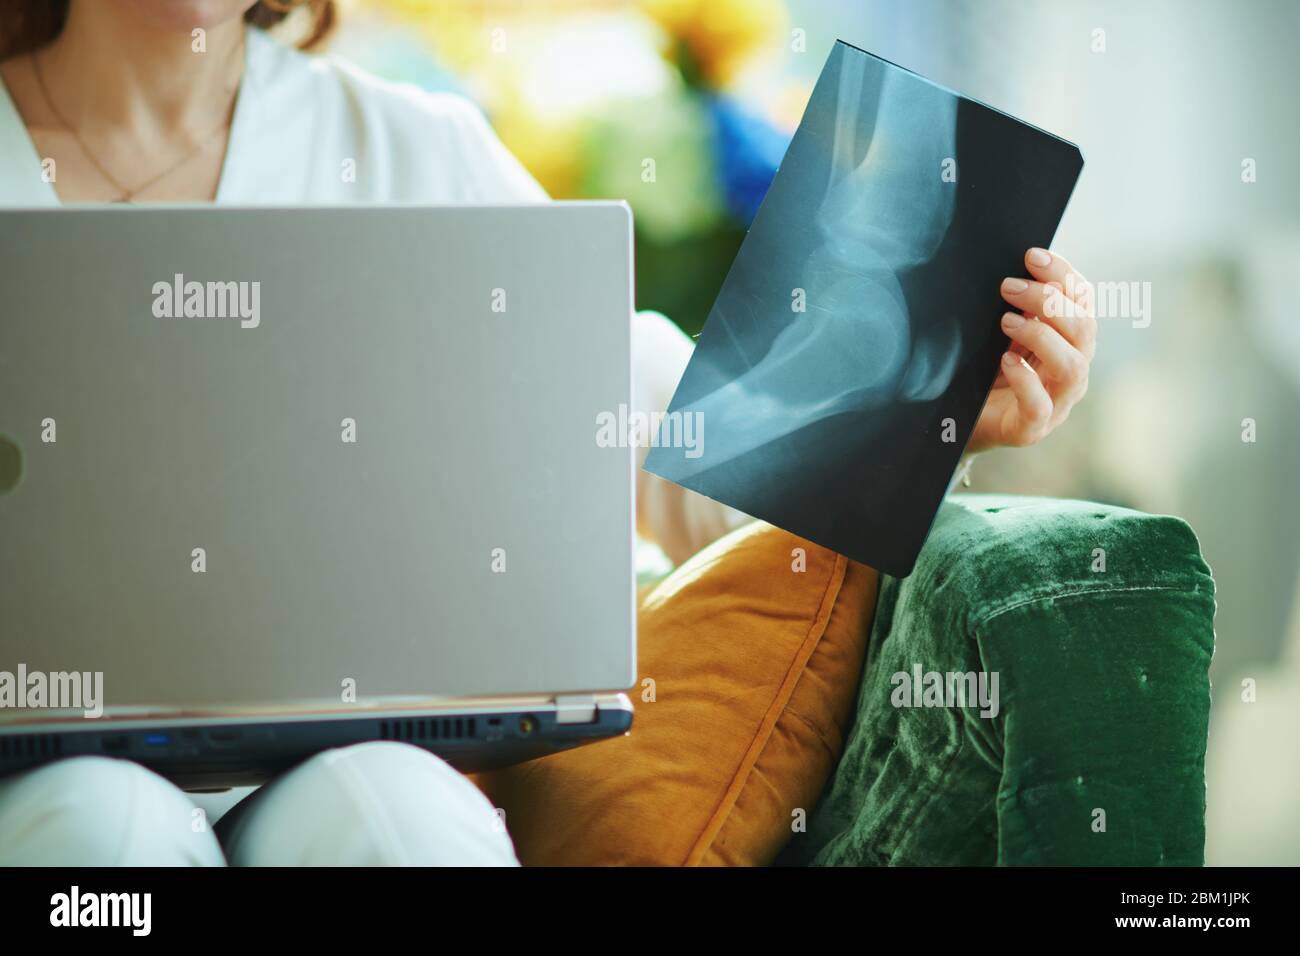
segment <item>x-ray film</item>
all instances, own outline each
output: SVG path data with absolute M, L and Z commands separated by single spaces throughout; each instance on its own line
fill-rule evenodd
M 1008 341 L 1000 328 L 1002 278 L 1024 275 L 1023 255 L 1030 246 L 1049 246 L 1084 162 L 1076 146 L 839 41 L 819 77 L 799 127 L 719 294 L 644 466 L 651 472 L 894 576 L 910 574 L 993 383 Z

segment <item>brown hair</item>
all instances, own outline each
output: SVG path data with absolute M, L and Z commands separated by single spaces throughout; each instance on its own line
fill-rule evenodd
M 62 30 L 67 18 L 71 0 L 0 0 L 0 60 L 38 49 L 55 39 Z M 334 0 L 259 0 L 245 14 L 245 21 L 264 30 L 274 27 L 301 8 L 305 11 L 306 26 L 296 46 L 308 51 L 323 44 L 336 25 L 337 11 Z

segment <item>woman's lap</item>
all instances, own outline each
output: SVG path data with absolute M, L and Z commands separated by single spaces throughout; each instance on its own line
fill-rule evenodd
M 517 865 L 513 848 L 497 813 L 472 782 L 430 753 L 408 745 L 391 742 L 373 742 L 321 753 L 248 797 L 222 818 L 216 830 L 232 865 L 421 865 L 502 866 Z
M 222 865 L 227 859 L 235 865 L 517 865 L 510 840 L 495 810 L 470 781 L 433 755 L 405 744 L 375 742 L 321 753 L 263 787 L 231 810 L 214 831 L 203 813 L 178 788 L 140 765 L 99 757 L 73 757 L 0 782 L 0 863 L 16 865 Z
M 64 760 L 0 781 L 0 864 L 34 866 L 224 865 L 223 857 L 214 835 L 184 793 L 151 771 L 127 761 L 88 756 Z

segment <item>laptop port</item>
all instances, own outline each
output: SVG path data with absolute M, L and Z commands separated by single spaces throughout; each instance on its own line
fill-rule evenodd
M 215 729 L 207 731 L 207 736 L 210 743 L 220 745 L 232 745 L 236 744 L 240 741 L 242 734 L 240 730 Z
M 170 735 L 165 733 L 150 733 L 145 736 L 144 741 L 147 746 L 154 747 L 160 747 L 169 745 L 171 741 Z
M 129 749 L 129 741 L 127 737 L 123 736 L 102 737 L 100 746 L 103 753 L 110 754 L 126 753 Z
M 537 723 L 534 717 L 530 715 L 524 715 L 519 718 L 518 727 L 519 734 L 522 736 L 530 736 L 537 728 Z

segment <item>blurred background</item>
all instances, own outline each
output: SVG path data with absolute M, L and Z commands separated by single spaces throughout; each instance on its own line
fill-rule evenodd
M 1104 318 L 1089 398 L 1073 413 L 1070 425 L 1033 450 L 991 453 L 975 463 L 973 490 L 1089 498 L 1182 517 L 1195 529 L 1218 584 L 1217 646 L 1208 766 L 1209 864 L 1300 864 L 1300 506 L 1300 323 L 1289 300 L 1300 269 L 1300 106 L 1300 5 L 1290 0 L 1146 0 L 660 0 L 348 0 L 333 52 L 387 78 L 465 93 L 480 104 L 505 142 L 555 198 L 624 198 L 636 210 L 638 306 L 664 311 L 690 333 L 697 333 L 779 161 L 834 40 L 840 38 L 1081 144 L 1088 164 L 1054 246 L 1094 281 L 1149 284 L 1150 323 Z M 654 182 L 643 179 L 645 158 L 655 159 Z

